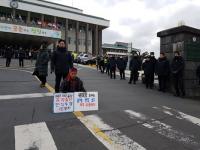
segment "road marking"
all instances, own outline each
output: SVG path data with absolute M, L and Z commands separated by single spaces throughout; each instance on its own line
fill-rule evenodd
M 110 150 L 146 150 L 145 148 L 122 133 L 117 129 L 115 129 L 109 125 L 104 122 L 103 121 L 99 116 L 95 115 L 88 115 L 90 116 L 86 116 L 79 118 L 82 123 L 89 129 L 96 138 L 100 141 Z M 103 134 L 103 136 L 100 135 Z M 95 124 L 97 125 L 94 125 Z
M 175 116 L 176 118 L 181 120 L 185 120 L 189 122 L 198 126 L 200 126 L 200 118 L 195 117 L 184 113 L 175 109 L 167 107 L 168 106 L 163 106 L 162 108 L 154 107 L 152 108 L 155 109 L 164 113 L 171 116 Z
M 33 98 L 48 97 L 53 96 L 53 94 L 51 93 L 32 93 L 30 94 L 24 94 L 10 95 L 0 95 L 0 100 L 5 100 L 16 99 L 20 99 Z
M 138 119 L 143 122 L 145 122 L 141 125 L 156 132 L 161 135 L 166 137 L 167 138 L 180 142 L 184 144 L 187 144 L 192 145 L 198 148 L 200 147 L 200 143 L 195 141 L 195 139 L 194 135 L 189 135 L 184 133 L 180 131 L 178 131 L 172 128 L 172 126 L 166 124 L 154 119 L 149 118 L 146 116 L 140 113 L 130 110 L 125 110 L 125 113 L 129 115 L 129 118 L 134 119 Z
M 57 148 L 50 132 L 45 122 L 41 122 L 43 123 L 30 124 L 26 125 L 15 126 L 15 150 L 57 150 Z

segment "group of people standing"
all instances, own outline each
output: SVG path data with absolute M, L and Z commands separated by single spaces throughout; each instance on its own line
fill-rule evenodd
M 111 79 L 116 79 L 116 73 L 117 69 L 119 70 L 120 74 L 120 78 L 121 80 L 125 80 L 126 79 L 125 76 L 125 72 L 127 65 L 127 58 L 125 57 L 117 57 L 117 58 L 113 56 L 101 57 L 98 56 L 97 59 L 97 70 L 100 70 L 102 74 L 103 73 L 109 74 L 107 75 L 110 76 Z
M 166 92 L 167 88 L 170 86 L 170 82 L 173 86 L 175 91 L 175 96 L 179 96 L 183 97 L 185 96 L 184 79 L 184 71 L 185 65 L 184 60 L 179 51 L 175 51 L 177 52 L 174 52 L 174 57 L 171 62 L 168 60 L 164 52 L 160 52 L 160 56 L 157 60 L 152 52 L 149 56 L 145 57 L 144 61 L 142 64 L 142 59 L 136 53 L 134 54 L 129 62 L 130 77 L 129 84 L 134 84 L 138 81 L 139 75 L 139 71 L 143 70 L 144 72 L 144 82 L 147 89 L 153 89 L 154 87 L 154 83 L 155 77 L 157 74 L 159 85 L 158 90 L 162 92 Z M 122 57 L 116 58 L 113 56 L 109 57 L 98 57 L 97 60 L 97 70 L 100 70 L 103 74 L 106 70 L 106 73 L 110 76 L 111 80 L 112 78 L 116 79 L 116 72 L 118 68 L 118 70 L 120 74 L 120 79 L 125 79 L 125 71 L 127 67 L 127 63 L 128 63 L 127 59 Z M 199 85 L 200 83 L 200 65 L 197 69 L 197 73 L 196 73 L 199 79 Z

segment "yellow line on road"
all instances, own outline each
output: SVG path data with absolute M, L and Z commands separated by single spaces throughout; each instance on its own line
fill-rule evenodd
M 100 137 L 106 141 L 110 144 L 112 145 L 113 143 L 111 139 L 102 131 L 101 130 L 97 125 L 93 123 L 91 130 L 95 133 L 94 134 L 98 135 Z M 73 113 L 77 118 L 77 119 L 85 117 L 84 116 L 84 114 L 82 112 L 78 111 Z M 47 82 L 45 86 L 50 92 L 54 93 L 55 91 L 56 90 L 52 87 L 51 87 Z M 39 80 L 38 77 L 37 79 Z

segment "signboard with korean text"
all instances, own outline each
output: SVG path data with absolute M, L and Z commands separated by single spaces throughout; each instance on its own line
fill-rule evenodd
M 22 34 L 31 35 L 38 36 L 47 37 L 60 39 L 61 37 L 61 31 L 54 30 L 44 29 L 36 27 L 31 27 L 19 25 L 11 24 L 4 23 L 0 23 L 0 31 L 3 32 L 17 33 Z
M 74 111 L 89 111 L 98 110 L 98 92 L 85 92 L 87 93 L 81 92 L 77 92 L 75 93 L 74 94 Z
M 69 112 L 73 112 L 74 110 L 74 93 L 57 93 L 55 94 L 54 95 L 53 110 L 54 113 L 60 113 Z

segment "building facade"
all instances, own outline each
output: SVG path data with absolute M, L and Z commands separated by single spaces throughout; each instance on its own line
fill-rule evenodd
M 40 45 L 43 40 L 47 41 L 55 46 L 56 41 L 61 38 L 66 40 L 66 43 L 69 51 L 80 53 L 80 52 L 84 52 L 94 54 L 92 55 L 102 54 L 102 32 L 105 28 L 109 27 L 109 20 L 102 18 L 85 14 L 84 15 L 83 10 L 43 0 L 1 0 L 0 5 L 0 42 L 7 44 L 9 44 L 5 42 L 19 43 L 23 44 L 27 46 Z

